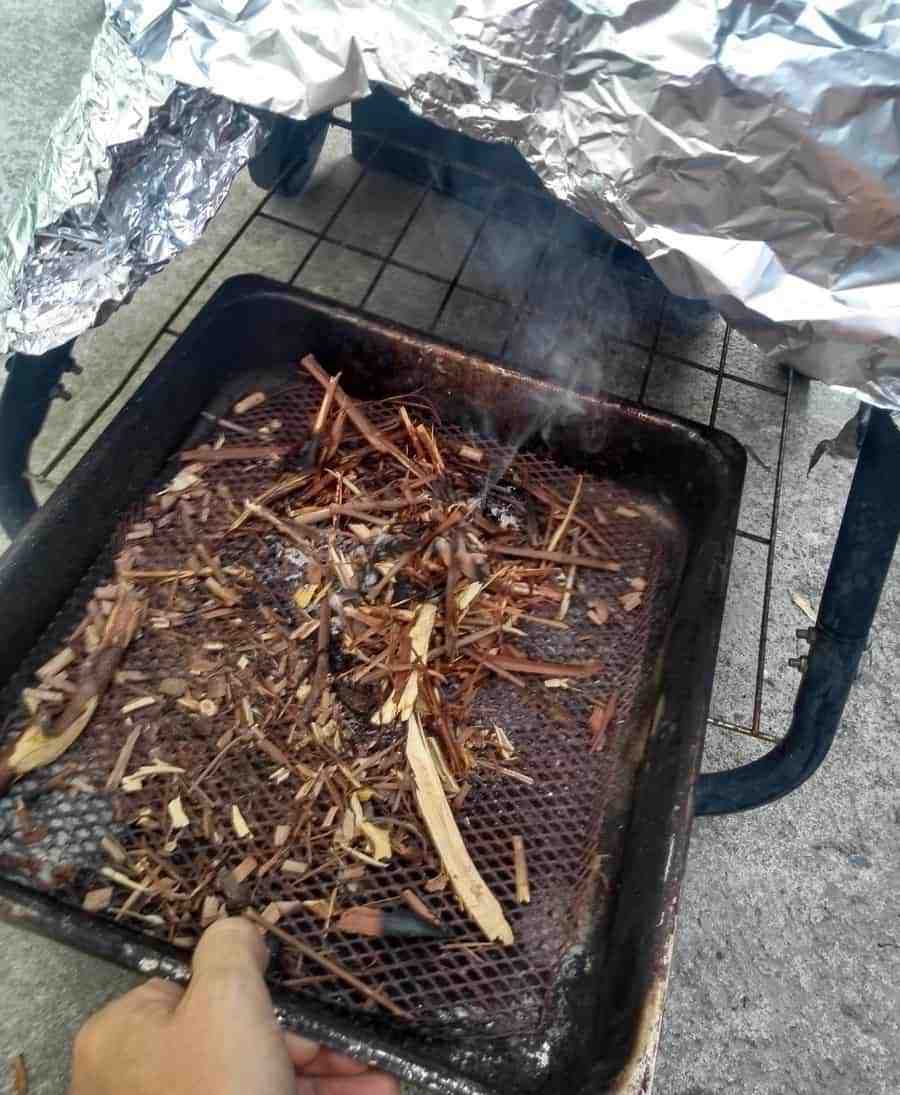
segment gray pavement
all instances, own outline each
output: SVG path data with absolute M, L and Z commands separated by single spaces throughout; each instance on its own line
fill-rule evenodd
M 49 134 L 57 119 L 75 98 L 83 74 L 87 71 L 90 50 L 103 16 L 103 0 L 54 0 L 50 3 L 37 3 L 33 0 L 3 0 L 0 10 L 0 180 L 0 224 L 30 181 L 44 151 Z
M 900 763 L 896 698 L 900 682 L 900 558 L 895 560 L 872 639 L 834 747 L 818 775 L 795 795 L 762 810 L 732 818 L 699 820 L 694 827 L 655 1087 L 657 1095 L 893 1095 L 900 1090 Z M 801 391 L 789 446 L 772 626 L 805 626 L 788 599 L 792 590 L 804 592 L 817 605 L 837 520 L 849 482 L 851 466 L 831 462 L 806 481 L 805 466 L 812 447 L 836 423 L 841 400 L 817 384 Z M 756 745 L 711 729 L 703 767 L 711 769 L 733 765 L 758 753 Z M 768 681 L 766 707 L 774 719 L 787 718 L 793 694 L 789 674 Z

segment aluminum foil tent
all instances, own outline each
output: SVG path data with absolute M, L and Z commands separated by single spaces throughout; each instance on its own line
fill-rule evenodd
M 367 93 L 370 80 L 382 83 L 431 120 L 482 139 L 513 141 L 554 194 L 642 252 L 674 293 L 709 299 L 756 342 L 809 375 L 852 390 L 869 402 L 900 409 L 900 43 L 900 5 L 889 0 L 826 3 L 689 0 L 468 0 L 108 0 L 108 16 L 81 99 L 59 127 L 41 174 L 0 247 L 0 347 L 39 352 L 82 331 L 199 233 L 227 192 L 231 179 L 264 137 L 261 123 L 235 102 L 301 118 Z

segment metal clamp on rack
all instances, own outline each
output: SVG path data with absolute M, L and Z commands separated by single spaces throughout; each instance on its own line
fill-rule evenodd
M 819 767 L 831 747 L 869 635 L 900 531 L 900 436 L 888 411 L 873 411 L 859 454 L 857 465 L 832 557 L 815 628 L 806 632 L 811 650 L 797 666 L 803 672 L 788 733 L 770 752 L 753 762 L 738 768 L 700 775 L 695 792 L 695 813 L 699 816 L 740 812 L 773 802 L 801 786 Z

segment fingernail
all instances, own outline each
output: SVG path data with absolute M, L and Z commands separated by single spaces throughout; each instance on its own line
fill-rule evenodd
M 231 917 L 217 921 L 208 928 L 201 939 L 195 958 L 195 967 L 198 959 L 202 962 L 209 956 L 218 952 L 230 958 L 234 957 L 236 952 L 243 951 L 248 954 L 263 972 L 267 969 L 270 955 L 266 945 L 250 922 L 241 917 Z

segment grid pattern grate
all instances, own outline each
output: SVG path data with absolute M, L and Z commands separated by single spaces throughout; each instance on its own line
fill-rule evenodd
M 652 711 L 652 668 L 674 599 L 685 548 L 677 521 L 663 504 L 608 480 L 587 478 L 580 505 L 607 514 L 604 536 L 621 573 L 587 572 L 567 618 L 569 631 L 534 630 L 519 642 L 524 654 L 563 661 L 597 657 L 605 666 L 599 679 L 557 691 L 533 683 L 523 692 L 500 680 L 481 691 L 472 711 L 472 725 L 501 724 L 515 744 L 523 772 L 538 776 L 533 785 L 476 774 L 458 818 L 468 849 L 487 884 L 503 905 L 517 938 L 514 947 L 484 946 L 448 892 L 429 894 L 425 886 L 440 868 L 428 849 L 421 861 L 400 863 L 342 884 L 339 868 L 295 878 L 274 870 L 253 879 L 247 898 L 257 910 L 274 901 L 328 900 L 339 885 L 342 903 L 402 905 L 402 889 L 413 888 L 440 918 L 454 942 L 381 941 L 329 932 L 305 905 L 293 910 L 280 926 L 317 946 L 427 1025 L 495 1036 L 538 1029 L 545 1021 L 566 949 L 581 942 L 583 931 L 607 896 L 602 867 L 602 832 L 610 802 L 627 799 L 642 735 Z M 241 747 L 215 768 L 199 789 L 176 776 L 146 781 L 144 789 L 107 800 L 90 795 L 37 794 L 31 805 L 33 823 L 51 829 L 46 839 L 24 850 L 14 834 L 11 799 L 0 803 L 0 856 L 24 856 L 44 872 L 54 861 L 78 867 L 59 892 L 73 903 L 103 884 L 99 839 L 111 829 L 129 851 L 146 855 L 142 831 L 124 822 L 143 809 L 164 820 L 167 803 L 178 794 L 194 818 L 208 805 L 222 841 L 214 844 L 193 824 L 178 841 L 167 869 L 183 894 L 253 854 L 261 864 L 271 856 L 273 829 L 294 818 L 293 787 L 269 780 L 275 765 L 264 752 Z M 88 733 L 64 756 L 90 783 L 102 786 L 130 729 L 141 728 L 129 770 L 159 759 L 197 774 L 215 760 L 224 721 L 188 715 L 173 698 L 124 718 L 119 712 L 129 686 L 137 694 L 160 694 L 156 683 L 166 677 L 191 677 L 194 697 L 224 668 L 258 707 L 267 702 L 253 686 L 272 672 L 284 651 L 267 651 L 257 638 L 271 627 L 272 613 L 289 618 L 290 588 L 268 537 L 247 533 L 228 548 L 258 575 L 259 598 L 241 609 L 239 623 L 198 621 L 173 630 L 148 628 L 126 654 L 121 669 L 145 675 L 141 682 L 116 688 L 103 698 Z M 481 442 L 491 466 L 508 468 L 486 499 L 507 503 L 519 475 L 568 498 L 574 489 L 575 475 L 534 454 L 511 455 L 491 442 Z M 285 389 L 240 419 L 249 429 L 280 420 L 279 442 L 302 442 L 322 397 L 312 382 Z M 281 951 L 273 981 L 351 1012 L 364 1005 L 354 992 Z M 188 526 L 176 521 L 138 545 L 135 565 L 144 570 L 177 568 L 196 546 L 197 518 Z M 233 461 L 205 477 L 218 495 L 225 486 L 233 499 L 252 497 L 271 482 L 272 471 L 258 461 Z M 37 664 L 55 650 L 79 618 L 101 573 L 92 574 L 30 659 Z M 586 729 L 593 706 L 617 693 L 617 718 L 610 743 L 596 755 L 586 752 Z M 393 728 L 377 730 L 344 708 L 352 749 L 373 753 L 399 732 Z M 515 903 L 512 835 L 524 836 L 532 894 L 529 906 Z M 216 543 L 234 516 L 223 504 L 201 519 L 203 542 Z M 137 929 L 173 940 L 196 927 L 199 899 L 191 919 L 157 928 L 138 921 Z M 636 576 L 647 580 L 646 599 L 637 609 L 625 612 L 618 599 Z M 289 754 L 291 719 L 276 720 L 267 728 L 268 739 Z M 600 629 L 587 618 L 588 602 L 599 596 L 611 607 L 608 623 Z M 170 606 L 172 587 L 152 586 L 149 616 Z M 231 805 L 238 806 L 252 833 L 238 840 L 230 825 Z M 140 505 L 125 520 L 107 558 L 106 568 L 132 522 L 146 517 Z M 47 780 L 44 771 L 18 785 L 26 800 Z M 459 443 L 464 434 L 441 426 L 442 443 Z M 331 805 L 326 798 L 316 805 L 314 832 Z M 197 657 L 208 640 L 222 641 L 223 650 Z M 22 674 L 7 691 L 7 710 L 23 681 Z M 244 652 L 253 652 L 252 662 L 239 672 L 234 667 Z M 473 470 L 471 490 L 480 491 L 485 473 Z M 299 662 L 313 652 L 311 647 L 292 650 Z M 13 833 L 3 840 L 4 821 Z
M 763 362 L 747 341 L 705 305 L 669 295 L 641 257 L 550 197 L 522 167 L 504 173 L 481 168 L 463 153 L 457 136 L 436 131 L 423 143 L 405 143 L 400 128 L 386 133 L 335 117 L 331 141 L 337 146 L 352 133 L 355 162 L 345 157 L 297 200 L 265 193 L 208 271 L 176 307 L 131 371 L 132 375 L 169 335 L 177 335 L 221 279 L 234 273 L 258 271 L 498 357 L 511 366 L 589 390 L 603 390 L 732 432 L 752 448 L 739 529 L 739 557 L 747 556 L 747 585 L 758 586 L 761 610 L 754 658 L 744 654 L 752 640 L 745 631 L 723 644 L 719 665 L 733 661 L 732 678 L 754 679 L 747 710 L 728 718 L 717 717 L 714 697 L 712 724 L 765 741 L 776 740 L 762 722 L 762 699 L 784 456 L 791 404 L 791 372 Z M 88 421 L 40 471 L 52 476 L 91 425 Z M 284 255 L 273 265 L 271 239 L 280 242 Z M 776 425 L 757 437 L 760 421 Z

